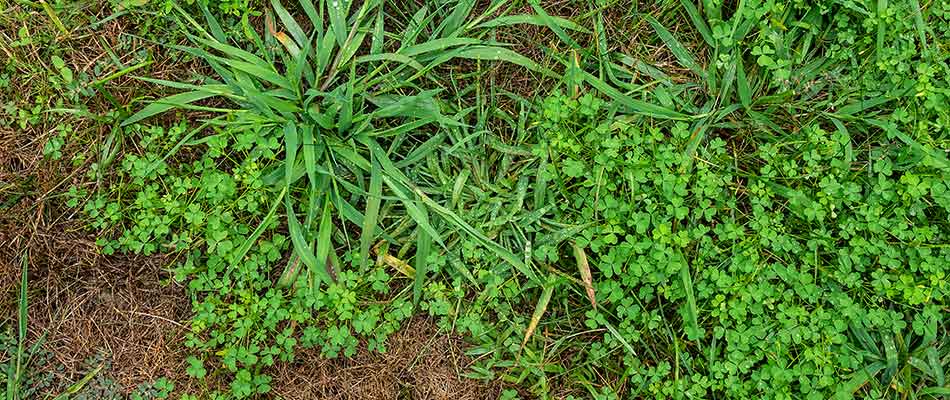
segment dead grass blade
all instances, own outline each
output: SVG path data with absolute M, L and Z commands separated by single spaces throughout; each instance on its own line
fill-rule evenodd
M 590 302 L 595 309 L 597 308 L 596 296 L 592 281 L 592 276 L 585 250 L 572 241 L 571 243 L 574 253 L 580 275 L 586 290 L 587 295 Z
M 521 346 L 522 350 L 523 349 L 535 331 L 544 313 L 545 313 L 553 293 L 554 285 L 550 284 L 543 288 L 543 290 L 532 316 Z

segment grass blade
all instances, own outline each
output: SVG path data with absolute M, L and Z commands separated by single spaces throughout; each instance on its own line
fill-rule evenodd
M 319 287 L 320 282 L 325 280 L 329 281 L 325 268 L 320 268 L 325 265 L 325 258 L 323 263 L 319 262 L 314 253 L 312 248 L 309 244 L 304 236 L 302 227 L 293 210 L 291 196 L 284 197 L 286 211 L 288 216 L 288 228 L 293 247 L 294 252 L 307 267 L 310 272 L 311 281 L 310 283 L 314 288 Z
M 505 61 L 524 67 L 532 71 L 538 72 L 548 76 L 555 76 L 554 72 L 542 67 L 532 60 L 516 52 L 506 48 L 491 46 L 475 46 L 461 51 L 456 57 L 480 60 Z
M 584 285 L 587 296 L 593 308 L 597 309 L 596 295 L 592 281 L 592 276 L 589 263 L 584 249 L 572 241 L 571 244 L 581 279 Z
M 680 113 L 668 108 L 632 98 L 622 93 L 602 80 L 584 71 L 578 71 L 589 84 L 601 92 L 629 109 L 630 112 L 644 115 L 660 119 L 683 120 L 689 119 L 687 115 Z
M 459 0 L 455 5 L 454 9 L 450 15 L 443 21 L 438 30 L 442 37 L 452 37 L 460 35 L 462 31 L 463 24 L 470 13 L 476 2 L 472 0 Z
M 522 342 L 521 348 L 523 349 L 534 333 L 541 319 L 547 308 L 553 293 L 554 285 L 548 284 L 544 288 L 532 315 L 530 322 Z
M 423 55 L 435 52 L 442 52 L 451 48 L 472 45 L 479 45 L 484 43 L 482 40 L 470 38 L 449 37 L 449 38 L 436 39 L 427 41 L 419 44 L 406 47 L 398 51 L 398 54 L 411 57 Z
M 624 347 L 631 355 L 636 357 L 638 355 L 633 348 L 620 333 L 616 329 L 613 325 L 605 321 L 604 323 L 609 332 L 617 339 L 619 340 Z
M 737 89 L 739 99 L 744 108 L 749 109 L 752 103 L 751 87 L 746 75 L 743 64 L 742 57 L 736 56 L 735 62 L 737 78 L 736 77 Z
M 319 35 L 322 35 L 323 23 L 324 23 L 323 19 L 322 14 L 318 13 L 312 1 L 310 0 L 299 0 L 298 2 L 303 10 L 310 20 L 312 27 L 318 31 Z
M 691 0 L 681 0 L 680 3 L 687 12 L 691 20 L 705 41 L 710 47 L 715 48 L 717 47 L 716 42 L 708 25 Z
M 490 239 L 479 230 L 473 227 L 457 215 L 429 198 L 419 188 L 414 188 L 414 190 L 427 206 L 431 208 L 448 221 L 467 234 L 471 236 L 498 256 L 513 266 L 520 272 L 533 282 L 539 281 L 536 275 L 525 262 L 517 257 L 513 253 Z
M 549 16 L 545 18 L 539 15 L 522 14 L 518 15 L 502 16 L 478 25 L 478 28 L 494 28 L 506 26 L 526 24 L 529 25 L 543 26 L 547 27 L 549 24 L 553 24 L 561 28 L 568 29 L 585 33 L 591 33 L 588 29 L 567 19 L 559 17 L 553 17 Z
M 686 323 L 688 330 L 686 333 L 689 340 L 699 340 L 702 336 L 698 322 L 698 314 L 696 302 L 694 294 L 692 280 L 689 269 L 689 264 L 680 252 L 679 257 L 682 263 L 680 270 L 680 277 L 686 293 L 687 303 L 687 319 Z
M 268 225 L 273 221 L 277 208 L 282 202 L 284 197 L 287 192 L 287 188 L 285 187 L 276 198 L 268 212 L 257 227 L 245 241 L 239 249 L 236 256 L 233 260 L 233 262 L 241 262 L 249 250 L 261 235 Z
M 328 11 L 331 27 L 332 35 L 328 31 L 328 36 L 332 36 L 341 48 L 345 45 L 347 34 L 345 26 L 346 17 L 349 13 L 351 0 L 322 0 L 325 1 L 329 1 L 328 7 Z
M 24 362 L 28 315 L 28 299 L 27 295 L 28 275 L 29 251 L 25 250 L 21 258 L 21 284 L 19 293 L 18 310 L 18 342 L 15 357 L 15 365 L 12 359 L 8 368 L 6 399 L 10 400 L 14 400 L 19 397 L 20 389 L 20 384 L 22 381 L 25 367 Z
M 357 57 L 355 60 L 356 63 L 372 62 L 379 61 L 388 61 L 403 64 L 409 66 L 418 71 L 424 69 L 424 66 L 414 59 L 403 54 L 395 53 L 375 53 Z
M 378 162 L 373 159 L 371 154 L 371 160 L 372 167 L 370 172 L 369 195 L 366 201 L 366 210 L 364 215 L 360 240 L 360 254 L 361 264 L 364 269 L 369 263 L 369 250 L 374 237 L 375 229 L 382 198 L 382 172 Z
M 79 381 L 70 386 L 62 393 L 54 398 L 54 400 L 67 400 L 71 396 L 80 392 L 94 377 L 100 373 L 105 366 L 105 364 L 100 364 L 100 365 L 88 373 Z
M 427 261 L 431 248 L 432 242 L 432 238 L 428 235 L 424 229 L 418 229 L 415 262 L 415 271 L 413 287 L 413 305 L 418 306 L 421 296 L 428 269 Z M 420 208 L 425 208 L 420 203 Z
M 837 398 L 849 398 L 863 386 L 871 380 L 880 370 L 884 369 L 885 365 L 884 362 L 878 361 L 866 366 L 859 371 L 856 372 L 851 379 L 840 385 L 836 391 L 837 393 Z
M 333 226 L 332 223 L 332 215 L 330 207 L 331 203 L 329 195 L 327 193 L 325 200 L 319 228 L 316 249 L 317 268 L 320 274 L 331 279 L 335 283 L 337 274 L 333 267 L 328 261 L 330 254 L 333 249 L 331 235 Z
M 644 16 L 648 22 L 654 29 L 660 38 L 666 45 L 681 64 L 689 69 L 702 78 L 706 78 L 706 73 L 689 52 L 664 26 L 651 16 Z
M 538 18 L 543 24 L 545 26 L 552 30 L 564 43 L 569 45 L 572 48 L 577 49 L 581 48 L 561 27 L 558 23 L 558 21 L 553 18 L 542 8 L 537 0 L 531 0 L 529 2 L 534 11 L 538 14 Z
M 226 42 L 227 38 L 217 20 L 208 9 L 207 5 L 204 3 L 199 3 L 202 12 L 214 38 L 220 42 Z
M 155 101 L 149 104 L 145 107 L 122 122 L 121 126 L 127 126 L 155 115 L 160 114 L 172 109 L 181 107 L 200 100 L 215 96 L 215 93 L 200 90 L 181 93 L 169 96 Z
M 299 47 L 304 47 L 308 41 L 308 37 L 297 22 L 281 4 L 280 0 L 271 0 L 271 3 L 278 17 L 297 43 Z
M 936 347 L 929 347 L 926 352 L 927 360 L 931 370 L 933 371 L 936 382 L 939 386 L 944 386 L 945 382 L 945 375 L 943 367 L 940 362 Z

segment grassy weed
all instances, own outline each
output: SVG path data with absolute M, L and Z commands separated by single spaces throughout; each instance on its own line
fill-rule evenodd
M 186 78 L 148 77 L 131 62 L 116 71 L 164 88 L 162 93 L 118 105 L 108 121 L 115 142 L 127 147 L 99 158 L 97 178 L 110 177 L 89 191 L 72 188 L 65 196 L 98 231 L 102 253 L 175 253 L 175 278 L 187 283 L 194 314 L 185 342 L 193 350 L 186 371 L 211 398 L 248 398 L 270 394 L 274 364 L 292 361 L 297 348 L 317 348 L 324 357 L 350 357 L 363 340 L 371 350 L 386 352 L 386 339 L 415 314 L 429 314 L 442 329 L 464 334 L 472 344 L 467 354 L 477 360 L 465 375 L 512 385 L 502 398 L 940 398 L 946 396 L 950 351 L 947 320 L 950 264 L 950 156 L 950 5 L 915 1 L 774 2 L 758 1 L 572 2 L 573 14 L 554 3 L 445 1 L 413 3 L 330 1 L 256 4 L 226 1 L 127 6 L 129 16 L 176 25 L 176 32 L 154 38 L 182 57 L 208 64 Z M 79 79 L 59 55 L 42 74 L 62 88 Z M 3 120 L 28 125 L 51 105 L 40 101 L 37 111 L 19 106 Z M 71 136 L 57 132 L 45 143 L 44 157 L 61 159 Z M 540 38 L 522 38 L 516 47 L 498 40 L 529 26 Z M 517 84 L 496 75 L 499 68 L 519 70 Z M 171 394 L 175 384 L 163 381 L 153 392 Z M 12 68 L 34 68 L 28 60 Z M 524 78 L 537 85 L 525 91 Z

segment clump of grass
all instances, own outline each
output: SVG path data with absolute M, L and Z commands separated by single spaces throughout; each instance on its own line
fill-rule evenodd
M 211 11 L 202 7 L 205 20 L 202 24 L 176 6 L 177 18 L 192 45 L 171 47 L 207 62 L 215 73 L 197 84 L 142 78 L 183 92 L 153 101 L 123 122 L 123 127 L 146 143 L 144 156 L 126 155 L 120 163 L 136 196 L 130 226 L 118 239 L 101 241 L 110 250 L 155 251 L 162 246 L 188 251 L 187 260 L 178 270 L 178 277 L 190 279 L 197 313 L 188 344 L 200 350 L 192 365 L 220 361 L 233 375 L 229 395 L 241 398 L 270 391 L 270 379 L 264 370 L 278 360 L 291 360 L 294 347 L 320 345 L 327 356 L 354 354 L 358 335 L 372 336 L 371 346 L 384 350 L 384 340 L 425 296 L 432 260 L 457 237 L 471 238 L 504 259 L 508 267 L 534 279 L 534 272 L 515 254 L 495 242 L 444 203 L 446 197 L 420 187 L 417 172 L 445 147 L 450 137 L 443 132 L 466 127 L 470 112 L 455 94 L 442 89 L 438 66 L 457 60 L 512 63 L 544 75 L 552 73 L 490 38 L 491 29 L 532 20 L 532 16 L 504 16 L 507 4 L 497 1 L 475 15 L 473 1 L 421 5 L 400 22 L 387 16 L 383 2 L 301 2 L 299 8 L 306 22 L 299 21 L 277 0 L 265 16 L 265 31 L 262 37 L 244 20 L 245 39 L 229 38 Z M 369 247 L 379 240 L 398 246 L 415 245 L 411 303 L 399 296 L 371 307 L 356 307 L 356 294 L 366 301 L 389 291 L 389 276 L 381 266 L 370 265 Z M 197 110 L 218 114 L 195 127 L 147 128 L 141 124 L 148 118 L 173 109 Z M 101 195 L 86 211 L 103 227 L 122 221 L 121 200 Z M 208 151 L 193 164 L 175 167 L 167 161 L 186 146 L 200 146 Z M 289 249 L 291 254 L 275 288 L 267 271 Z M 217 308 L 263 309 L 253 316 L 239 311 L 222 319 Z M 219 162 L 224 155 L 237 163 L 230 175 Z M 218 96 L 231 106 L 208 106 L 203 100 Z M 232 140 L 241 145 L 236 153 L 224 150 Z M 310 313 L 330 313 L 323 318 L 309 319 Z M 372 291 L 359 290 L 368 283 Z
M 291 359 L 297 346 L 318 346 L 326 357 L 353 355 L 358 337 L 384 351 L 386 336 L 416 311 L 431 314 L 442 328 L 468 334 L 479 361 L 469 375 L 510 382 L 541 398 L 797 397 L 818 398 L 937 396 L 945 394 L 948 239 L 947 139 L 950 126 L 948 56 L 938 45 L 950 35 L 945 7 L 915 2 L 801 4 L 681 2 L 632 9 L 626 19 L 640 28 L 644 44 L 663 50 L 662 64 L 611 51 L 602 4 L 592 4 L 572 22 L 549 14 L 541 4 L 530 3 L 533 15 L 507 15 L 508 3 L 493 2 L 477 14 L 474 2 L 436 2 L 393 13 L 381 2 L 301 2 L 296 15 L 275 0 L 266 13 L 263 37 L 246 21 L 227 31 L 207 8 L 201 23 L 179 9 L 178 20 L 191 44 L 174 48 L 206 61 L 215 73 L 194 84 L 142 78 L 183 92 L 150 103 L 124 122 L 126 132 L 144 144 L 145 156 L 125 155 L 122 168 L 136 199 L 101 197 L 87 210 L 100 226 L 126 222 L 130 227 L 110 246 L 127 251 L 157 250 L 161 246 L 188 252 L 177 274 L 190 282 L 196 314 L 187 343 L 196 349 L 188 372 L 199 379 L 215 364 L 231 378 L 229 396 L 248 397 L 271 391 L 267 367 Z M 464 61 L 482 75 L 485 63 L 503 61 L 557 80 L 536 99 L 524 99 L 484 82 L 467 83 L 441 68 Z M 560 77 L 492 39 L 493 28 L 525 23 L 544 26 L 561 42 L 545 54 L 564 68 Z M 149 118 L 176 108 L 215 113 L 200 125 L 160 129 L 143 125 Z M 165 162 L 187 145 L 204 153 L 195 163 L 173 166 Z M 512 109 L 494 110 L 500 95 L 511 98 Z M 224 32 L 244 31 L 241 41 Z

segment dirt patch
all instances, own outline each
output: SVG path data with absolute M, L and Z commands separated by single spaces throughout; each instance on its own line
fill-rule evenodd
M 429 399 L 436 400 L 447 399 L 460 400 L 497 398 L 501 389 L 499 383 L 485 383 L 462 376 L 471 361 L 463 354 L 464 343 L 461 338 L 439 333 L 438 329 L 431 321 L 421 318 L 416 318 L 390 337 L 387 343 L 388 351 L 384 354 L 367 351 L 365 344 L 361 345 L 358 354 L 348 359 L 327 360 L 320 357 L 318 350 L 299 351 L 295 356 L 295 361 L 278 367 L 274 383 L 274 394 L 288 400 L 331 399 L 347 400 L 352 399 Z

